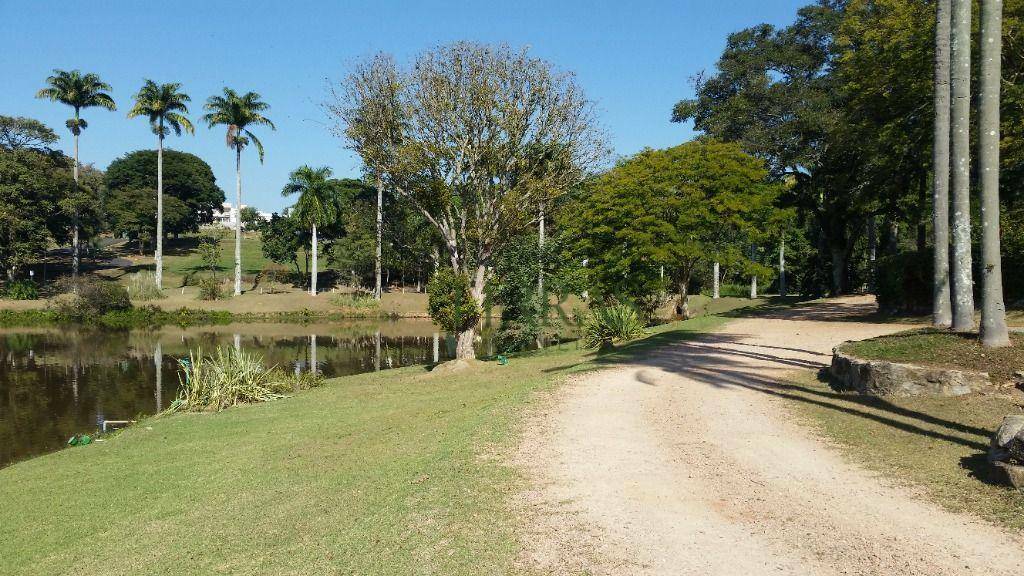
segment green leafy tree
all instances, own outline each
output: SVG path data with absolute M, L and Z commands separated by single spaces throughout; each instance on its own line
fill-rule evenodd
M 189 153 L 166 149 L 163 154 L 163 184 L 164 198 L 174 198 L 187 206 L 187 215 L 181 218 L 167 211 L 163 219 L 163 233 L 176 235 L 191 232 L 198 232 L 201 225 L 213 223 L 213 212 L 222 206 L 225 196 L 223 191 L 217 184 L 211 167 L 199 157 Z M 154 190 L 157 186 L 156 180 L 158 161 L 157 150 L 138 150 L 114 160 L 107 169 L 105 180 L 108 204 L 118 196 L 129 191 L 145 189 Z M 143 213 L 131 218 L 144 218 Z M 118 223 L 114 221 L 110 224 L 116 228 Z M 140 210 L 145 206 L 138 204 Z
M 157 199 L 153 196 L 151 188 L 120 188 L 109 194 L 105 204 L 109 226 L 114 233 L 136 241 L 141 256 L 147 245 L 156 246 L 161 232 L 157 226 L 157 222 L 152 216 L 157 210 Z M 192 216 L 191 208 L 179 198 L 165 194 L 162 199 L 164 218 L 171 223 L 187 222 Z
M 289 214 L 283 214 L 273 213 L 269 221 L 262 224 L 260 228 L 262 253 L 268 259 L 278 264 L 294 266 L 296 275 L 301 276 L 298 254 L 310 240 L 307 229 L 300 220 Z
M 267 126 L 274 130 L 276 126 L 262 114 L 269 109 L 269 105 L 262 101 L 260 95 L 254 92 L 248 92 L 241 95 L 229 88 L 223 88 L 223 96 L 210 96 L 203 108 L 208 111 L 203 117 L 210 128 L 221 125 L 226 127 L 226 145 L 236 152 L 236 207 L 242 207 L 241 164 L 242 149 L 251 144 L 256 148 L 260 163 L 264 158 L 264 148 L 260 141 L 249 128 L 256 126 Z M 240 217 L 235 224 L 235 248 L 234 295 L 241 295 L 241 246 L 242 226 Z
M 11 150 L 22 149 L 34 149 L 44 151 L 52 144 L 58 141 L 56 133 L 48 126 L 37 120 L 24 117 L 15 117 L 0 115 L 0 146 Z
M 299 195 L 293 210 L 294 217 L 304 224 L 311 232 L 311 247 L 310 294 L 315 297 L 317 293 L 318 258 L 318 241 L 317 228 L 334 223 L 338 216 L 338 205 L 335 187 L 330 178 L 332 173 L 329 167 L 312 168 L 308 166 L 302 166 L 290 174 L 289 181 L 282 191 L 282 196 Z
M 98 75 L 91 73 L 82 74 L 79 70 L 66 71 L 55 69 L 54 74 L 47 78 L 47 86 L 37 92 L 37 97 L 68 105 L 74 110 L 74 117 L 65 122 L 74 139 L 73 174 L 75 183 L 79 185 L 79 135 L 89 125 L 81 116 L 81 110 L 92 107 L 100 107 L 111 111 L 116 110 L 116 104 L 108 92 L 112 90 L 110 85 L 102 81 Z M 80 224 L 77 208 L 80 203 L 79 198 L 74 198 L 68 204 L 74 211 L 72 215 L 72 263 L 73 277 L 77 280 L 80 264 Z
M 667 287 L 661 271 L 678 291 L 677 313 L 688 316 L 689 285 L 700 267 L 723 259 L 723 252 L 729 250 L 749 275 L 769 275 L 769 271 L 750 256 L 749 247 L 770 215 L 777 192 L 762 161 L 743 152 L 738 145 L 706 140 L 698 140 L 664 150 L 646 150 L 622 162 L 595 180 L 577 200 L 574 219 L 566 223 L 567 231 L 577 243 L 578 258 L 586 259 L 590 285 L 598 297 L 605 300 L 630 299 L 650 316 L 656 306 L 658 294 Z
M 244 230 L 254 230 L 259 229 L 260 225 L 264 222 L 263 218 L 257 209 L 251 206 L 246 206 L 241 209 L 239 217 L 240 217 L 242 224 Z
M 481 315 L 480 308 L 473 294 L 469 278 L 463 273 L 447 268 L 441 268 L 433 276 L 428 284 L 428 311 L 436 323 L 443 329 L 451 333 L 460 334 L 477 325 Z M 456 350 L 457 359 L 473 358 L 476 354 L 471 350 Z M 459 339 L 456 347 L 473 347 L 475 341 Z
M 153 131 L 157 136 L 157 176 L 156 199 L 155 259 L 155 282 L 158 290 L 162 290 L 163 254 L 163 219 L 164 215 L 163 192 L 163 166 L 164 138 L 171 131 L 180 136 L 183 130 L 193 135 L 195 129 L 187 116 L 188 112 L 187 103 L 191 100 L 188 95 L 180 91 L 181 83 L 172 83 L 158 84 L 151 80 L 146 80 L 143 86 L 135 97 L 135 104 L 128 114 L 129 119 L 142 116 L 147 118 Z
M 57 238 L 63 238 L 68 229 L 60 204 L 67 197 L 74 186 L 69 159 L 59 152 L 45 152 L 29 149 L 12 149 L 0 146 L 0 267 L 5 271 L 8 282 L 14 280 L 20 270 L 43 255 L 50 243 Z

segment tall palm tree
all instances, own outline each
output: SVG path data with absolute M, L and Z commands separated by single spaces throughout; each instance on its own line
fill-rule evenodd
M 116 110 L 116 105 L 109 93 L 112 89 L 110 85 L 102 81 L 98 75 L 91 73 L 81 73 L 78 69 L 69 71 L 55 69 L 46 81 L 47 86 L 37 92 L 36 97 L 72 106 L 75 116 L 66 122 L 66 126 L 73 135 L 74 145 L 74 166 L 73 170 L 76 192 L 79 184 L 79 135 L 89 125 L 81 116 L 81 111 L 86 108 L 95 107 L 104 108 L 111 111 Z M 73 278 L 77 281 L 80 264 L 79 218 L 77 208 L 73 208 L 72 221 L 72 266 Z
M 981 0 L 981 45 L 979 111 L 979 176 L 981 191 L 982 247 L 982 317 L 980 335 L 983 345 L 990 347 L 1006 346 L 1010 344 L 1006 323 L 1002 284 L 999 229 L 1000 101 L 1002 30 L 1002 0 Z
M 936 29 L 934 75 L 934 106 L 935 112 L 933 152 L 933 239 L 934 245 L 933 264 L 933 324 L 937 327 L 948 328 L 952 322 L 949 259 L 950 114 L 950 22 L 951 0 L 936 0 Z
M 974 329 L 974 309 L 971 240 L 970 205 L 970 142 L 971 74 L 971 32 L 972 0 L 951 0 L 951 131 L 952 177 L 951 181 L 952 209 L 951 227 L 952 231 L 951 281 L 952 287 L 952 328 L 957 331 L 969 331 Z
M 264 125 L 276 130 L 274 124 L 262 114 L 269 109 L 269 105 L 262 101 L 259 94 L 250 91 L 241 95 L 229 88 L 223 88 L 223 96 L 211 96 L 203 107 L 208 112 L 203 118 L 211 129 L 217 125 L 226 125 L 226 145 L 236 152 L 236 195 L 235 218 L 235 280 L 234 295 L 241 295 L 241 216 L 242 198 L 241 175 L 241 152 L 250 142 L 256 148 L 260 162 L 264 160 L 264 149 L 262 143 L 247 127 L 252 126 Z
M 317 296 L 317 276 L 318 238 L 317 229 L 334 221 L 338 215 L 338 204 L 334 186 L 331 179 L 332 171 L 327 167 L 313 168 L 304 165 L 291 173 L 289 181 L 282 191 L 282 195 L 287 196 L 294 194 L 300 194 L 294 209 L 295 216 L 311 229 L 311 248 L 310 295 Z
M 163 144 L 165 136 L 171 131 L 180 136 L 183 131 L 194 134 L 194 127 L 185 114 L 188 114 L 187 102 L 191 101 L 188 95 L 180 91 L 181 83 L 158 84 L 151 80 L 146 80 L 143 86 L 135 97 L 135 104 L 128 114 L 129 118 L 144 116 L 148 118 L 153 131 L 158 137 L 157 178 L 157 219 L 155 252 L 154 256 L 156 265 L 155 278 L 157 289 L 162 290 L 162 270 L 163 266 L 162 253 L 163 228 L 162 224 L 163 216 Z

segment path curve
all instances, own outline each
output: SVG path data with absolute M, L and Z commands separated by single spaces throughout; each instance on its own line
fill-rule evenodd
M 562 387 L 545 411 L 536 413 L 527 425 L 519 459 L 535 489 L 524 495 L 529 566 L 553 573 L 676 575 L 868 575 L 1020 575 L 1024 566 L 1024 539 L 971 517 L 950 513 L 851 463 L 805 429 L 787 419 L 773 394 L 781 377 L 797 368 L 817 368 L 829 362 L 831 348 L 840 342 L 899 331 L 906 326 L 851 321 L 874 310 L 873 299 L 854 297 L 820 302 L 759 317 L 733 321 L 721 331 L 659 349 L 638 363 L 588 374 Z

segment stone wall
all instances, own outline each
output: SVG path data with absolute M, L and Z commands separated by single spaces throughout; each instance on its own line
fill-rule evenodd
M 990 385 L 990 379 L 987 373 L 917 366 L 878 360 L 869 360 L 856 357 L 841 351 L 838 347 L 833 350 L 831 373 L 841 389 L 855 391 L 868 395 L 885 396 L 955 396 L 977 391 Z

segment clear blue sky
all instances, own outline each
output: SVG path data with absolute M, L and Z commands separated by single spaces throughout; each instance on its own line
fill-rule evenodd
M 692 93 L 688 78 L 698 71 L 712 68 L 729 32 L 763 22 L 785 24 L 792 21 L 797 8 L 811 0 L 742 0 L 586 1 L 444 2 L 255 0 L 240 2 L 189 0 L 154 4 L 134 1 L 0 0 L 0 36 L 5 40 L 0 55 L 0 114 L 30 116 L 46 122 L 62 136 L 59 146 L 69 152 L 72 144 L 63 123 L 70 115 L 67 107 L 33 98 L 53 67 L 95 72 L 112 85 L 118 111 L 90 110 L 83 115 L 90 123 L 81 140 L 81 161 L 104 168 L 115 158 L 136 149 L 156 146 L 145 120 L 124 117 L 143 79 L 181 82 L 193 99 L 192 118 L 198 120 L 203 101 L 226 85 L 241 91 L 255 90 L 272 106 L 268 114 L 279 130 L 258 132 L 266 148 L 266 163 L 260 166 L 254 153 L 243 154 L 244 201 L 265 210 L 280 210 L 288 203 L 279 193 L 290 171 L 301 164 L 330 165 L 338 176 L 358 177 L 359 161 L 327 132 L 327 120 L 318 105 L 326 98 L 326 80 L 342 78 L 347 62 L 382 49 L 405 61 L 426 47 L 461 39 L 531 47 L 532 53 L 576 73 L 580 84 L 597 104 L 600 119 L 617 154 L 629 154 L 646 147 L 666 147 L 691 138 L 689 128 L 668 122 L 672 104 Z M 233 198 L 233 158 L 225 146 L 222 129 L 211 130 L 197 124 L 196 135 L 170 139 L 169 146 L 199 155 L 213 167 L 219 184 Z

